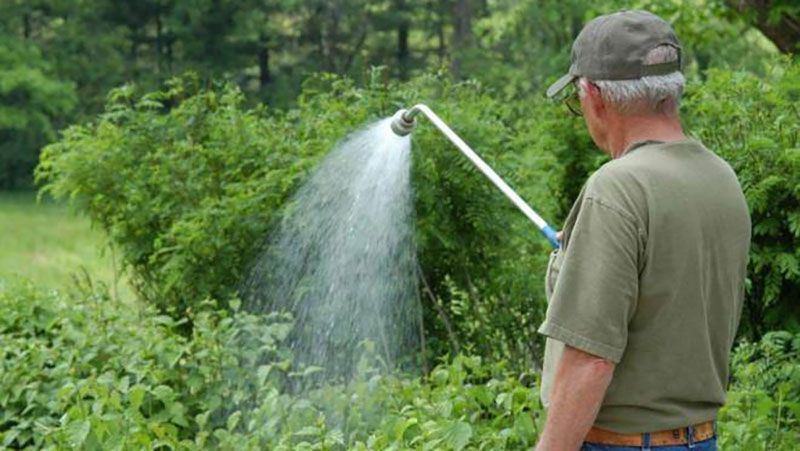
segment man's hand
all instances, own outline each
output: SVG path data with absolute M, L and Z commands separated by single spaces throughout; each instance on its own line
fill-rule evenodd
M 586 435 L 593 424 L 613 375 L 615 364 L 602 358 L 584 352 L 566 345 L 558 365 L 549 399 L 550 403 L 544 430 L 536 447 L 536 451 L 574 451 L 580 448 Z

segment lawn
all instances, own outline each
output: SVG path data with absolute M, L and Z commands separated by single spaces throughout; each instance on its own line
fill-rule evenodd
M 105 282 L 113 291 L 115 276 L 112 254 L 102 231 L 92 228 L 88 219 L 73 212 L 67 205 L 46 200 L 38 202 L 34 193 L 0 193 L 0 286 L 14 280 L 29 279 L 37 285 L 52 288 L 61 288 L 72 285 L 74 276 L 82 274 L 85 269 L 95 283 Z M 118 291 L 120 296 L 127 299 L 132 295 L 130 289 L 119 276 Z

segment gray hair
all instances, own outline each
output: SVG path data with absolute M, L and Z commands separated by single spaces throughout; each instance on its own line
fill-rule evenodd
M 600 90 L 603 100 L 613 106 L 622 113 L 650 113 L 673 114 L 677 111 L 686 80 L 679 70 L 666 75 L 646 76 L 639 79 L 625 80 L 591 80 Z M 661 45 L 650 51 L 645 58 L 644 64 L 649 65 L 677 61 L 679 57 L 679 50 L 670 45 Z M 579 82 L 579 92 L 581 97 L 585 96 L 585 92 Z

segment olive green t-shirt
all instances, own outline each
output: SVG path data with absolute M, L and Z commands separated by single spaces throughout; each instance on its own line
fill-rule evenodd
M 589 178 L 565 222 L 561 249 L 552 254 L 546 278 L 548 311 L 539 332 L 547 336 L 541 396 L 546 407 L 555 369 L 565 344 L 618 364 L 594 425 L 600 428 L 623 433 L 639 433 L 682 427 L 714 419 L 725 400 L 729 357 L 743 305 L 745 274 L 751 234 L 750 216 L 739 182 L 728 164 L 695 140 L 649 144 L 633 149 L 617 159 L 607 163 Z

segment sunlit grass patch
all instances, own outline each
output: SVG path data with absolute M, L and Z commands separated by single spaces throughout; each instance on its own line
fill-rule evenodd
M 88 219 L 73 212 L 66 205 L 46 200 L 37 203 L 35 193 L 0 193 L 0 283 L 20 278 L 33 280 L 37 285 L 53 288 L 71 285 L 74 275 L 82 273 L 84 269 L 91 276 L 93 281 L 106 283 L 114 290 L 115 270 L 110 249 L 102 231 L 92 228 Z M 118 274 L 118 291 L 121 297 L 130 298 L 130 289 Z

